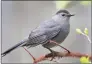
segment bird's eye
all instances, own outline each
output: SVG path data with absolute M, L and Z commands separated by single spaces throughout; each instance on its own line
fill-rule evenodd
M 65 16 L 65 14 L 62 14 L 62 16 Z

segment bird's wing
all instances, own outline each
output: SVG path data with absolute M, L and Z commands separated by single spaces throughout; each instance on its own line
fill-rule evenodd
M 45 24 L 45 21 L 42 25 L 41 24 L 39 28 L 37 28 L 30 33 L 29 38 L 30 42 L 25 45 L 28 46 L 32 47 L 40 44 L 44 44 L 57 35 L 60 31 L 60 25 L 54 24 L 56 23 L 51 24 L 51 22 L 47 23 L 47 21 Z M 49 23 L 50 23 L 50 24 L 49 25 Z

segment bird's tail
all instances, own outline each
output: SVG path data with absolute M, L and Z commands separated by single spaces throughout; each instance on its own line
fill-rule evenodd
M 9 53 L 15 49 L 21 46 L 27 42 L 29 40 L 27 39 L 26 39 L 22 41 L 9 49 L 2 53 L 1 54 L 2 57 Z

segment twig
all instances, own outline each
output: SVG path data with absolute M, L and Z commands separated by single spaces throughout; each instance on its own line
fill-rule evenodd
M 32 58 L 35 62 L 35 57 L 33 57 L 33 56 L 27 49 L 23 47 L 28 54 L 29 52 L 29 54 Z
M 90 44 L 91 42 L 91 41 L 88 35 L 87 35 L 83 33 L 82 34 L 83 36 L 84 34 L 85 38 L 86 36 Z

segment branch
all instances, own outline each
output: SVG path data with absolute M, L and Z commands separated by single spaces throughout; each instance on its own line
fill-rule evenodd
M 57 51 L 53 52 L 56 54 L 54 56 L 57 57 L 62 57 L 60 58 L 65 57 L 72 57 L 79 58 L 85 56 L 85 57 L 89 57 L 90 59 L 91 60 L 92 60 L 92 56 L 90 56 L 88 55 L 75 52 L 65 53 L 67 52 L 55 52 Z M 44 60 L 48 60 L 46 59 L 54 57 L 53 56 L 53 55 L 54 54 L 50 53 L 48 54 L 47 54 L 36 59 L 35 59 L 34 63 L 37 63 Z
M 73 57 L 78 58 L 85 57 L 89 57 L 89 58 L 92 62 L 92 56 L 89 55 L 76 52 L 72 52 L 68 53 L 67 51 L 63 52 L 60 52 L 54 51 L 54 57 L 60 58 L 65 57 Z M 27 49 L 23 47 L 25 50 L 26 51 L 28 52 L 34 61 L 34 64 L 45 60 L 49 60 L 48 59 L 53 57 L 53 53 L 49 53 L 45 55 L 38 57 L 40 58 L 35 58 Z M 53 61 L 53 60 L 52 59 L 52 61 Z
M 92 56 L 86 55 L 88 54 L 83 54 L 75 52 L 69 52 L 71 53 L 63 52 L 58 52 L 54 51 L 55 55 L 54 56 L 57 57 L 62 57 L 60 58 L 65 57 L 71 57 L 80 58 L 84 56 L 85 57 L 89 57 L 89 58 L 92 62 Z M 35 59 L 34 63 L 37 63 L 41 61 L 46 60 L 49 58 L 52 58 L 53 56 L 53 55 L 54 54 L 50 53 L 48 54 L 47 54 L 36 59 Z

